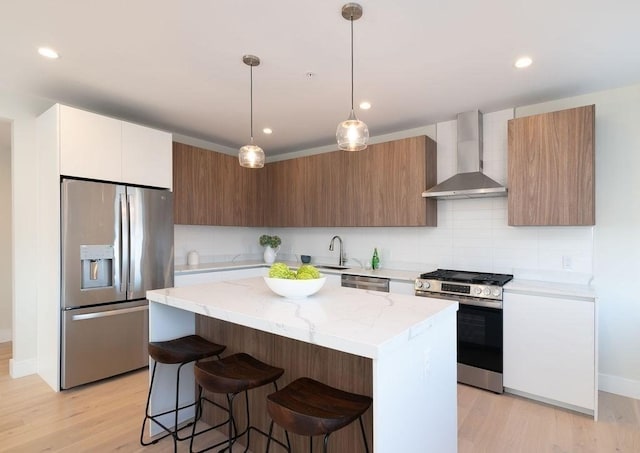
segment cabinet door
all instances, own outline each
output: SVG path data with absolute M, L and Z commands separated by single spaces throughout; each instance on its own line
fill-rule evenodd
M 365 226 L 435 226 L 437 222 L 437 200 L 426 199 L 421 196 L 422 191 L 436 184 L 436 168 L 435 143 L 426 136 L 420 136 L 395 141 L 371 145 L 368 150 L 357 154 L 357 161 L 351 165 L 353 179 L 355 183 L 352 189 L 353 194 L 351 211 L 356 212 L 355 224 Z
M 596 389 L 595 382 L 595 303 L 590 301 L 520 294 L 504 293 L 504 387 L 591 410 L 595 408 Z
M 169 133 L 122 121 L 122 181 L 134 184 L 172 189 L 173 182 L 172 167 L 172 137 Z
M 173 160 L 174 220 L 176 224 L 235 226 L 264 226 L 265 203 L 268 207 L 271 195 L 265 194 L 266 178 L 263 169 L 251 169 L 240 167 L 237 157 L 174 142 Z
M 314 209 L 316 200 L 325 189 L 325 187 L 316 187 L 314 183 L 309 183 L 308 176 L 309 172 L 313 171 L 310 167 L 308 157 L 304 157 L 276 162 L 266 166 L 268 180 L 266 189 L 269 197 L 267 210 L 265 214 L 268 226 L 292 227 L 299 227 L 310 226 L 309 215 L 309 208 Z M 313 184 L 313 198 L 308 198 L 309 191 Z
M 121 158 L 122 132 L 121 121 L 66 106 L 60 105 L 59 109 L 60 145 L 60 175 L 73 176 L 108 181 L 121 182 Z
M 269 182 L 268 189 L 272 196 L 271 209 L 266 213 L 270 226 L 434 226 L 437 222 L 437 200 L 421 198 L 421 192 L 436 183 L 436 144 L 427 137 L 422 136 L 373 145 L 360 152 L 350 152 L 338 151 L 282 161 L 267 165 Z
M 509 225 L 595 225 L 594 125 L 595 107 L 591 105 L 578 108 L 514 119 L 508 122 L 508 179 L 509 183 L 508 202 Z

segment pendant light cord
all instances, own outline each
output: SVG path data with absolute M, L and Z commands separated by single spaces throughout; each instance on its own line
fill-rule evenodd
M 351 107 L 352 113 L 354 110 L 354 53 L 353 49 L 354 45 L 353 42 L 353 16 L 352 14 L 350 19 L 351 31 Z
M 252 145 L 254 140 L 253 133 L 253 65 L 250 65 L 250 129 L 251 143 Z

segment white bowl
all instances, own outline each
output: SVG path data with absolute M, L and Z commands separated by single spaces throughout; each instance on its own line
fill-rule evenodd
M 298 280 L 264 277 L 265 282 L 270 289 L 275 293 L 281 296 L 291 299 L 301 299 L 313 294 L 320 290 L 325 283 L 327 277 L 323 277 L 316 279 Z

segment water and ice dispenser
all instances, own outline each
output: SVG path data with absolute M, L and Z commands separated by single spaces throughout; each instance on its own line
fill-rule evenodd
M 114 250 L 113 245 L 81 245 L 80 249 L 81 269 L 81 289 L 89 289 L 109 287 L 113 286 L 113 272 Z

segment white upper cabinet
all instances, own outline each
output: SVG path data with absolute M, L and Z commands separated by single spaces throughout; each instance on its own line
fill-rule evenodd
M 121 121 L 92 113 L 61 105 L 59 109 L 60 145 L 60 175 L 119 182 L 121 181 L 121 148 L 122 144 L 121 131 Z
M 133 182 L 137 184 L 156 187 L 172 188 L 172 134 L 127 122 L 122 122 L 122 182 Z
M 160 131 L 62 105 L 57 105 L 58 110 L 60 158 L 60 175 L 172 189 L 172 137 L 170 133 Z

